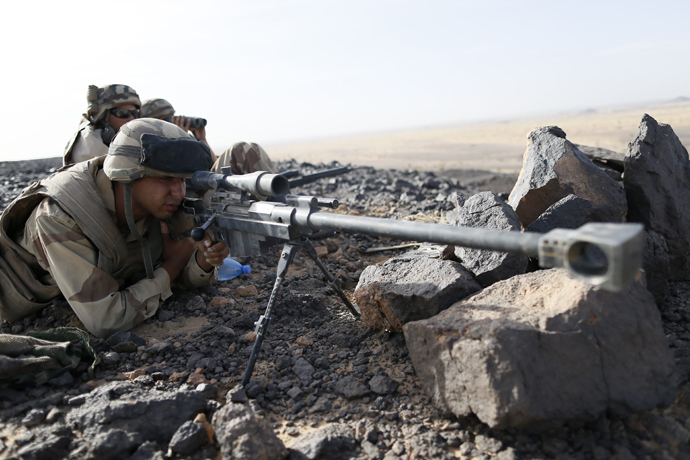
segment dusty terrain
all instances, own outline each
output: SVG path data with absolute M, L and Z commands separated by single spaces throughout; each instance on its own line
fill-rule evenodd
M 247 391 L 253 404 L 289 449 L 304 435 L 332 423 L 344 423 L 357 431 L 359 451 L 332 458 L 425 459 L 435 458 L 514 459 L 690 459 L 690 384 L 690 283 L 673 283 L 660 310 L 666 334 L 678 367 L 678 397 L 673 406 L 627 417 L 603 416 L 591 423 L 574 425 L 537 433 L 490 429 L 475 418 L 458 419 L 444 416 L 431 406 L 409 360 L 402 334 L 376 332 L 353 320 L 310 260 L 300 254 L 288 274 L 271 328 Z M 92 338 L 93 347 L 110 358 L 98 368 L 95 380 L 90 380 L 84 363 L 72 376 L 37 388 L 0 390 L 0 458 L 58 458 L 45 447 L 46 435 L 66 436 L 64 421 L 72 408 L 68 402 L 112 381 L 138 378 L 135 384 L 148 389 L 173 391 L 203 380 L 219 389 L 215 400 L 224 404 L 225 393 L 241 381 L 251 344 L 252 323 L 262 314 L 275 277 L 277 251 L 251 260 L 252 274 L 193 292 L 177 291 L 160 313 L 134 329 L 148 344 L 134 352 L 115 353 L 104 340 Z M 573 142 L 621 151 L 633 137 L 643 111 L 593 113 L 536 120 L 381 135 L 271 148 L 268 153 L 279 159 L 290 156 L 324 166 L 331 160 L 379 167 L 360 170 L 336 180 L 321 182 L 299 192 L 338 197 L 352 213 L 397 218 L 439 219 L 450 206 L 436 197 L 454 192 L 467 196 L 487 189 L 507 197 L 520 167 L 526 132 L 541 124 L 558 124 Z M 322 260 L 331 272 L 343 278 L 346 294 L 350 296 L 363 269 L 401 252 L 396 250 L 362 255 L 359 247 L 397 244 L 361 236 L 336 235 L 314 243 L 326 254 Z M 0 209 L 32 181 L 58 168 L 59 158 L 0 163 Z M 23 333 L 29 330 L 80 324 L 64 300 L 57 301 L 40 315 L 0 328 L 3 333 Z M 383 374 L 399 384 L 393 392 L 345 399 L 337 388 L 344 379 L 352 377 L 364 382 Z M 687 146 L 690 133 L 689 103 L 665 106 L 663 112 L 646 111 L 663 123 L 671 124 Z M 89 439 L 77 430 L 70 431 L 65 458 L 92 458 Z M 391 190 L 393 182 L 403 180 L 420 185 L 416 199 L 405 202 Z M 302 357 L 315 367 L 314 379 L 304 380 L 295 375 L 291 366 Z M 189 456 L 173 454 L 172 458 L 220 458 L 219 446 L 208 444 Z M 156 458 L 163 458 L 167 446 L 155 445 Z M 37 424 L 25 422 L 38 414 L 43 417 Z M 282 162 L 281 169 L 295 168 L 298 164 Z M 165 352 L 153 350 L 168 342 Z
M 279 160 L 291 159 L 316 163 L 337 160 L 343 163 L 362 164 L 380 168 L 433 170 L 458 169 L 478 169 L 510 173 L 519 172 L 526 145 L 526 135 L 538 126 L 556 125 L 563 129 L 571 142 L 626 153 L 628 143 L 635 137 L 642 114 L 647 113 L 659 122 L 671 125 L 684 145 L 690 145 L 690 101 L 680 100 L 663 104 L 638 105 L 624 108 L 592 110 L 576 113 L 566 113 L 518 119 L 511 119 L 469 124 L 381 133 L 265 146 L 271 156 Z

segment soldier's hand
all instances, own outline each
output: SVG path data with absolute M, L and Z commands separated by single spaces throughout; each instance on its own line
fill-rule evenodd
M 182 240 L 174 240 L 170 238 L 167 223 L 160 221 L 163 245 L 162 260 L 162 266 L 169 274 L 171 281 L 178 277 L 187 264 L 190 258 L 196 249 L 194 243 L 189 237 Z
M 203 126 L 199 127 L 190 127 L 189 129 L 197 140 L 201 141 L 206 142 L 206 137 L 205 128 L 206 127 Z
M 186 132 L 190 131 L 191 120 L 186 117 L 182 116 L 173 116 L 172 121 L 172 123 L 178 126 Z
M 196 259 L 200 267 L 206 271 L 210 271 L 213 266 L 219 266 L 223 264 L 224 259 L 228 257 L 230 253 L 229 249 L 225 243 L 221 241 L 214 243 L 211 240 L 208 233 L 203 240 L 196 243 L 197 250 Z

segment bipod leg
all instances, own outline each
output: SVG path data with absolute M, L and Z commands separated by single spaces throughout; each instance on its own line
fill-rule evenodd
M 289 267 L 293 260 L 301 244 L 285 243 L 277 267 L 277 275 L 265 312 L 256 323 L 255 333 L 257 334 L 253 348 L 242 381 L 242 386 L 246 386 L 249 383 L 258 354 L 260 350 L 271 319 L 271 312 L 275 299 Z
M 352 314 L 356 320 L 361 317 L 361 313 L 356 305 L 353 305 L 344 293 L 340 287 L 339 280 L 329 273 L 329 272 L 320 260 L 313 245 L 308 238 L 302 242 L 302 248 L 306 251 L 308 255 L 317 265 L 322 272 L 326 277 L 330 285 L 341 299 Z

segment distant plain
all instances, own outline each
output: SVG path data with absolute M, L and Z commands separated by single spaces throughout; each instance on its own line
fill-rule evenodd
M 563 129 L 571 143 L 603 148 L 623 153 L 627 152 L 628 144 L 636 136 L 641 118 L 646 112 L 659 122 L 670 125 L 687 149 L 690 144 L 690 99 L 680 98 L 676 101 L 654 104 L 641 104 L 624 108 L 594 109 L 577 112 L 490 121 L 472 124 L 460 124 L 301 141 L 297 142 L 264 146 L 271 157 L 277 160 L 295 159 L 300 162 L 325 163 L 336 160 L 343 164 L 364 165 L 389 169 L 411 169 L 439 171 L 449 169 L 472 169 L 506 173 L 516 173 L 520 171 L 528 133 L 539 126 L 556 125 Z

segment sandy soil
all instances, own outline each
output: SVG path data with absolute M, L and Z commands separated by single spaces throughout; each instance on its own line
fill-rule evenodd
M 677 101 L 658 105 L 641 105 L 633 107 L 614 109 L 591 110 L 575 113 L 565 113 L 547 116 L 480 123 L 315 140 L 276 145 L 264 145 L 270 156 L 277 160 L 293 159 L 315 163 L 334 161 L 356 165 L 367 165 L 379 168 L 432 170 L 456 169 L 478 169 L 509 173 L 519 172 L 526 145 L 526 135 L 537 126 L 557 125 L 565 131 L 569 140 L 577 144 L 604 148 L 624 153 L 637 133 L 639 122 L 645 112 L 660 122 L 671 125 L 685 146 L 690 145 L 690 101 Z

